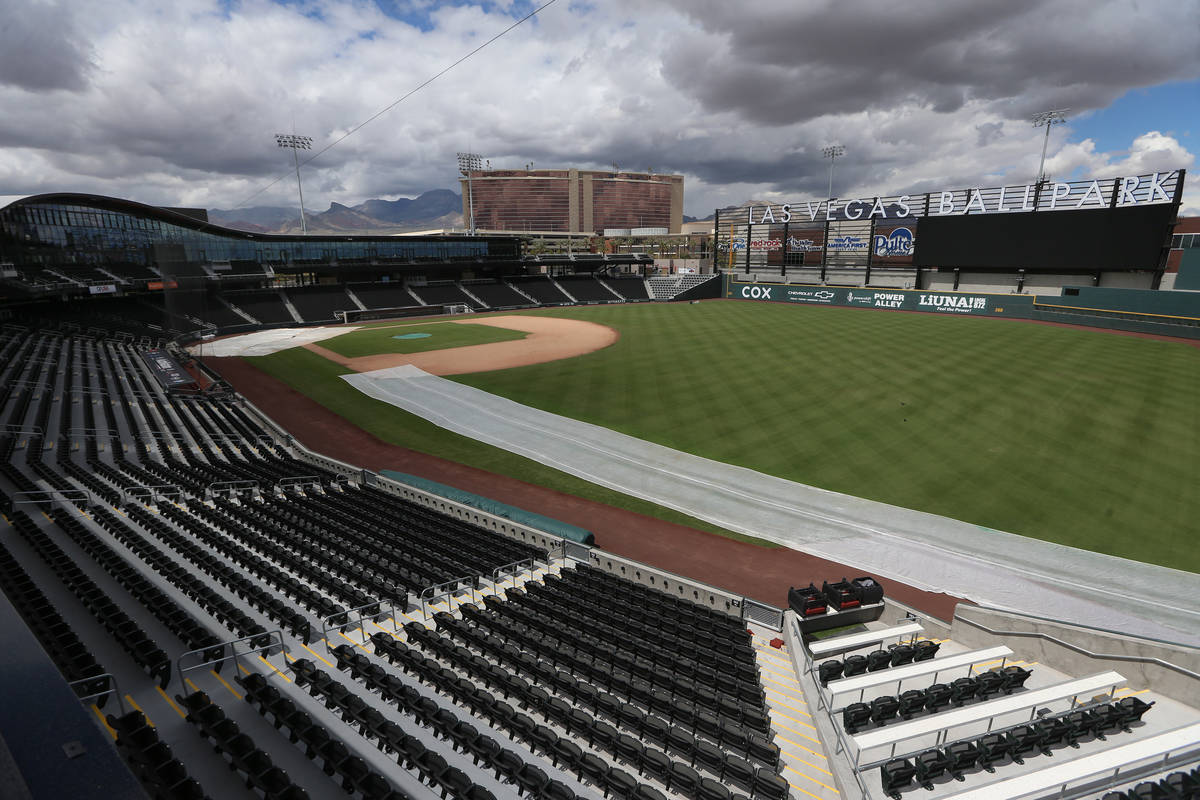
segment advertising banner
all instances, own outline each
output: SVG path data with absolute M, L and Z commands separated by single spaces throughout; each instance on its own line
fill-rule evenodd
M 141 355 L 160 383 L 166 389 L 195 384 L 195 379 L 191 377 L 167 351 L 162 349 L 157 349 L 144 352 Z
M 115 284 L 101 284 L 97 285 L 88 285 L 89 294 L 95 295 L 102 294 L 109 294 L 116 293 L 116 288 Z
M 147 289 L 150 290 L 176 289 L 178 286 L 177 282 L 173 280 L 167 281 L 163 281 L 147 281 Z
M 1034 298 L 1030 295 L 1009 295 L 963 292 L 925 291 L 882 288 L 878 289 L 776 284 L 751 284 L 729 281 L 725 295 L 727 298 L 803 304 L 918 311 L 946 314 L 996 315 L 1030 317 Z

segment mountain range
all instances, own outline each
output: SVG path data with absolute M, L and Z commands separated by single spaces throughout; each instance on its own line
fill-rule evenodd
M 401 198 L 395 200 L 371 199 L 352 207 L 333 202 L 325 212 L 306 211 L 305 220 L 309 234 L 388 234 L 434 228 L 462 228 L 462 196 L 450 190 L 429 190 L 413 199 Z M 244 231 L 262 233 L 298 233 L 301 229 L 299 213 L 296 207 L 257 206 L 230 210 L 208 209 L 209 220 L 218 225 Z

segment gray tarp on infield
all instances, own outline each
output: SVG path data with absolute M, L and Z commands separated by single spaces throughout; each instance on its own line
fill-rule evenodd
M 1100 554 L 985 528 L 952 519 L 831 492 L 678 451 L 591 424 L 552 414 L 406 366 L 341 377 L 364 394 L 420 416 L 448 430 L 497 446 L 584 479 L 694 516 L 725 528 L 769 540 L 927 590 L 946 592 L 986 605 L 1111 630 L 1194 645 L 1200 644 L 1200 575 Z M 799 583 L 813 576 L 797 576 Z

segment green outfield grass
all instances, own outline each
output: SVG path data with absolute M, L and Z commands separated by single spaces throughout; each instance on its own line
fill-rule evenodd
M 345 357 L 355 357 L 393 353 L 406 354 L 496 342 L 523 339 L 528 335 L 524 332 L 483 325 L 444 322 L 434 323 L 392 323 L 388 325 L 365 328 L 321 341 L 320 345 Z M 426 338 L 398 339 L 394 337 L 409 334 L 428 334 Z
M 1009 321 L 715 300 L 709 303 L 589 307 L 524 312 L 585 319 L 619 328 L 622 338 L 609 348 L 575 359 L 454 379 L 512 399 L 700 455 L 837 491 L 952 517 L 984 526 L 1182 569 L 1200 571 L 1200 491 L 1200 434 L 1194 399 L 1200 391 L 1200 350 L 1189 345 Z M 359 395 L 339 380 L 336 389 L 314 378 L 314 354 L 295 349 L 253 361 L 383 438 L 438 455 L 638 510 L 647 505 L 450 433 Z

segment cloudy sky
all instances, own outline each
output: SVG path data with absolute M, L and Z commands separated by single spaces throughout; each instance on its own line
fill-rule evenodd
M 1029 181 L 1036 175 L 1043 135 L 1028 120 L 1037 111 L 1068 107 L 1069 121 L 1052 129 L 1046 170 L 1056 177 L 1106 177 L 1180 168 L 1200 169 L 1200 0 L 754 0 L 557 0 L 551 7 L 303 167 L 306 203 L 312 209 L 456 187 L 455 151 L 485 154 L 495 167 L 607 167 L 684 173 L 686 213 L 704 217 L 715 207 L 753 199 L 781 201 L 825 196 L 829 170 L 820 148 L 836 141 L 847 149 L 836 165 L 834 194 L 843 197 Z M 276 131 L 310 135 L 321 149 L 535 8 L 523 0 L 480 3 L 415 0 L 0 0 L 0 197 L 55 191 L 96 192 L 157 204 L 226 208 L 294 203 L 290 157 L 272 141 Z M 1200 215 L 1200 172 L 1194 172 L 1183 205 Z

